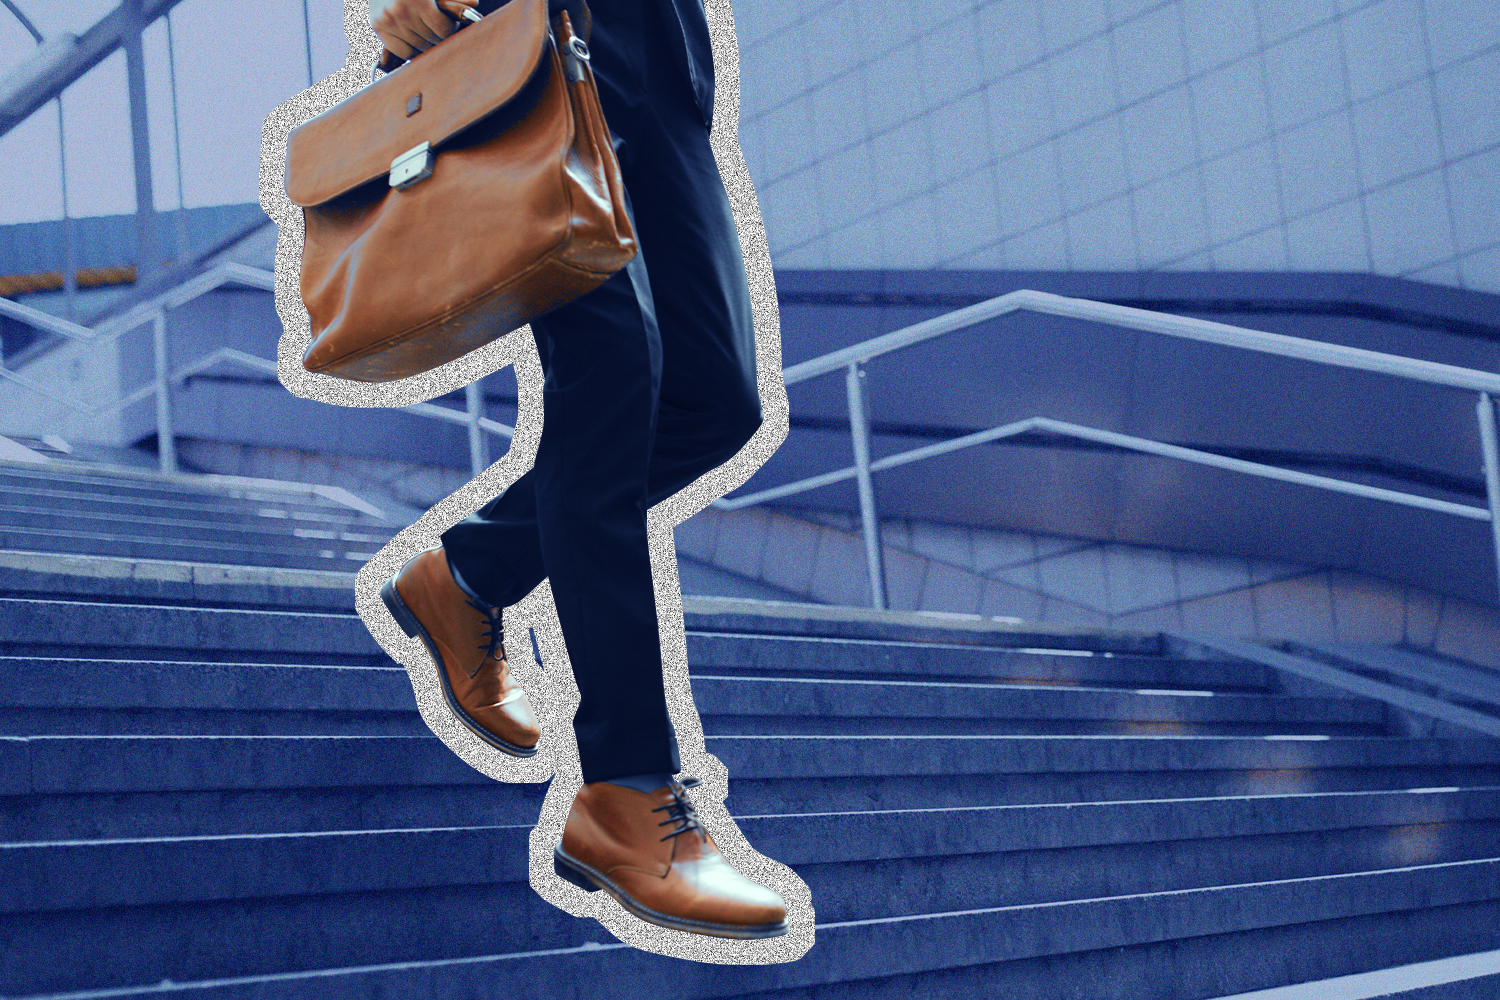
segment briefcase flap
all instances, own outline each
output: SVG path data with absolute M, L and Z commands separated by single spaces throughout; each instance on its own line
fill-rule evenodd
M 464 28 L 388 75 L 289 132 L 286 187 L 290 200 L 302 207 L 316 206 L 388 174 L 394 159 L 427 141 L 437 151 L 443 142 L 508 104 L 540 70 L 547 47 L 548 0 L 514 0 L 477 23 Z

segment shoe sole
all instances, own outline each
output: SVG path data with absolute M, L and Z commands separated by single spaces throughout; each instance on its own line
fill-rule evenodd
M 605 891 L 630 912 L 645 921 L 669 928 L 713 936 L 740 939 L 755 939 L 782 936 L 788 932 L 784 921 L 768 925 L 749 926 L 714 923 L 673 916 L 655 911 L 637 902 L 603 874 L 567 854 L 559 842 L 554 848 L 554 869 L 557 875 L 566 881 L 588 892 Z
M 530 758 L 538 752 L 537 746 L 525 747 L 511 743 L 488 731 L 466 713 L 454 694 L 437 646 L 418 619 L 401 598 L 396 588 L 396 574 L 381 587 L 380 597 L 402 631 L 409 637 L 419 637 L 432 657 L 447 705 L 457 720 L 487 744 L 513 757 Z

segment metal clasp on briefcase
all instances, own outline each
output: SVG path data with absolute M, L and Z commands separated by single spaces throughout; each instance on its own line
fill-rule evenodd
M 403 190 L 431 176 L 435 158 L 429 141 L 425 141 L 397 157 L 392 161 L 389 173 L 390 186 L 399 190 Z
M 562 54 L 567 78 L 576 82 L 581 82 L 584 78 L 584 64 L 590 62 L 590 53 L 585 42 L 576 36 L 572 36 Z

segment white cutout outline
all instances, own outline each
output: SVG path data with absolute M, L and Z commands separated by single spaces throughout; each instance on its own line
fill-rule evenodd
M 539 896 L 573 916 L 595 919 L 621 941 L 641 950 L 692 961 L 726 964 L 775 964 L 799 960 L 815 943 L 815 915 L 808 887 L 792 869 L 753 850 L 723 804 L 728 792 L 727 768 L 707 751 L 688 679 L 685 630 L 672 527 L 748 480 L 787 436 L 789 412 L 781 365 L 779 314 L 765 229 L 737 132 L 740 102 L 738 47 L 729 0 L 704 0 L 713 51 L 716 95 L 710 141 L 735 217 L 750 293 L 756 338 L 757 377 L 764 422 L 738 455 L 648 511 L 648 527 L 669 711 L 678 737 L 683 772 L 701 778 L 693 803 L 727 861 L 748 877 L 777 891 L 786 903 L 788 934 L 777 938 L 734 941 L 650 925 L 627 912 L 605 892 L 586 893 L 555 875 L 551 855 L 582 779 L 571 719 L 579 700 L 547 580 L 503 614 L 512 671 L 527 693 L 543 733 L 535 758 L 515 759 L 484 744 L 453 718 L 444 700 L 431 657 L 419 639 L 405 637 L 378 596 L 379 587 L 414 555 L 439 543 L 442 532 L 489 501 L 532 466 L 542 427 L 542 374 L 531 330 L 526 326 L 433 371 L 386 384 L 355 383 L 307 372 L 300 361 L 311 339 L 310 319 L 298 292 L 304 218 L 284 190 L 287 137 L 293 128 L 365 87 L 382 46 L 370 24 L 368 0 L 345 0 L 345 32 L 350 48 L 344 67 L 278 106 L 263 123 L 260 204 L 278 226 L 275 304 L 285 330 L 278 345 L 278 376 L 293 395 L 345 407 L 404 407 L 455 391 L 511 364 L 517 369 L 518 415 L 515 435 L 505 455 L 398 534 L 356 574 L 356 607 L 373 636 L 392 658 L 406 667 L 422 717 L 431 730 L 460 758 L 495 781 L 552 782 L 530 840 L 530 882 Z M 545 670 L 517 651 L 527 628 L 535 631 Z

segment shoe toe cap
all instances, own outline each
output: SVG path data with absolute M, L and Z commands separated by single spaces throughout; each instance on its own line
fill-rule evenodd
M 728 864 L 720 854 L 716 853 L 694 860 L 677 862 L 672 866 L 687 881 L 693 884 L 715 912 L 719 919 L 749 925 L 775 924 L 784 920 L 786 913 L 784 901 L 776 892 L 746 878 Z
M 540 730 L 536 721 L 526 694 L 519 687 L 508 692 L 497 707 L 511 723 L 517 735 L 515 742 L 525 745 L 534 745 L 540 737 Z

